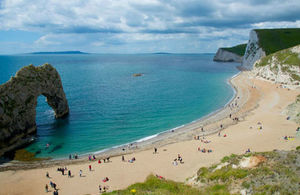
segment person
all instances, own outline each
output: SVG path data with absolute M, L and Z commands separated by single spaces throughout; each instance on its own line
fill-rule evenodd
M 99 158 L 98 163 L 99 164 L 101 164 L 101 160 Z
M 91 156 L 90 154 L 88 158 L 89 160 L 90 162 L 91 160 Z
M 56 184 L 54 183 L 53 182 L 53 187 L 56 191 L 57 189 L 56 188 Z
M 71 172 L 72 171 L 68 170 L 68 177 L 71 177 Z
M 72 155 L 70 153 L 69 158 L 70 161 L 72 159 Z
M 103 186 L 99 185 L 99 190 L 100 194 L 102 191 L 102 187 Z
M 122 155 L 122 156 L 122 160 L 124 163 L 125 159 L 124 155 Z
M 232 114 L 231 115 L 230 113 L 229 118 L 231 118 Z
M 65 172 L 64 168 L 61 169 L 62 175 L 64 175 L 64 170 Z
M 177 166 L 178 165 L 177 160 L 178 159 L 174 159 L 173 164 L 175 166 Z
M 201 150 L 199 146 L 198 149 L 199 152 Z
M 89 165 L 89 171 L 93 170 L 92 169 L 91 165 Z
M 46 183 L 45 188 L 46 194 L 48 191 L 48 185 Z
M 157 153 L 157 148 L 155 147 L 154 149 L 154 153 Z
M 48 178 L 50 178 L 49 173 L 47 171 L 46 176 Z
M 58 195 L 58 190 L 55 190 L 53 193 L 53 195 Z
M 218 135 L 220 138 L 220 132 L 219 130 Z
M 223 125 L 221 123 L 220 128 L 223 129 Z
M 80 177 L 82 177 L 82 170 L 80 170 L 79 173 Z
M 110 157 L 107 157 L 107 162 L 110 162 Z

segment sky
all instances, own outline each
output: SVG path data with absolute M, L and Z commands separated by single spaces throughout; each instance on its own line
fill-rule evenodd
M 214 53 L 220 47 L 226 47 L 248 42 L 250 29 L 267 28 L 300 28 L 300 0 L 0 0 L 0 54 L 11 54 L 44 51 L 80 51 L 94 53 L 148 53 L 159 52 L 182 53 Z

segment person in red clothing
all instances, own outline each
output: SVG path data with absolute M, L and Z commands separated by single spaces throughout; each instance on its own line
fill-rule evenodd
M 91 172 L 92 168 L 91 165 L 89 165 L 89 169 Z

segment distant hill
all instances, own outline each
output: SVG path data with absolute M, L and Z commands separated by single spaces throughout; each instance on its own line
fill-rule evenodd
M 78 51 L 57 51 L 55 52 L 34 52 L 29 54 L 89 54 L 84 52 Z
M 240 56 L 243 56 L 244 55 L 247 44 L 241 44 L 231 47 L 220 48 L 222 49 L 236 54 Z
M 241 44 L 233 47 L 221 48 L 219 48 L 213 60 L 215 61 L 226 62 L 242 62 L 242 58 L 245 52 L 245 51 L 247 44 Z

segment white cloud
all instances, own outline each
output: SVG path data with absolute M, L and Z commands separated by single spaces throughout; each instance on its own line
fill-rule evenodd
M 19 30 L 37 32 L 44 34 L 32 44 L 37 48 L 68 48 L 75 47 L 93 51 L 102 50 L 109 47 L 111 51 L 123 50 L 136 51 L 139 47 L 145 50 L 158 49 L 154 43 L 171 52 L 175 50 L 179 52 L 190 51 L 194 48 L 193 52 L 206 52 L 213 51 L 221 44 L 234 44 L 246 41 L 250 28 L 300 27 L 300 5 L 299 0 L 287 0 L 283 1 L 275 0 L 262 1 L 258 0 L 247 0 L 243 1 L 233 0 L 187 0 L 183 1 L 173 0 L 72 0 L 65 1 L 58 0 L 3 0 L 0 6 L 0 30 Z M 215 48 L 211 45 L 215 43 Z

